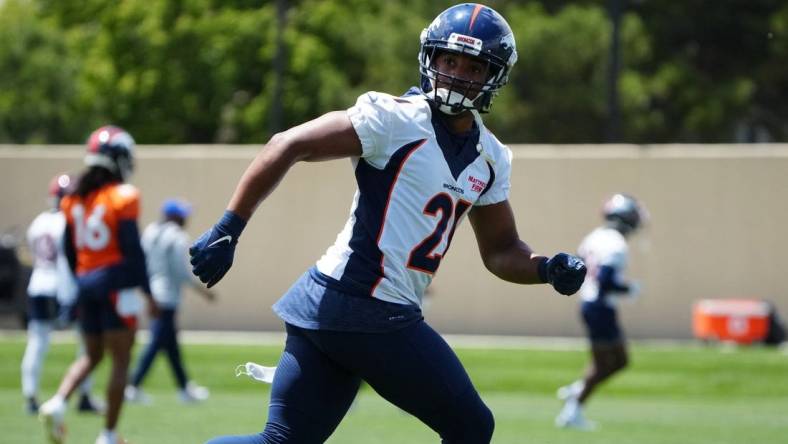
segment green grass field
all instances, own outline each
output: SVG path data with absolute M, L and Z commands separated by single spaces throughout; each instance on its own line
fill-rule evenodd
M 587 415 L 601 426 L 594 432 L 556 430 L 552 422 L 561 405 L 554 397 L 555 388 L 576 378 L 586 361 L 585 350 L 553 350 L 536 347 L 525 349 L 457 349 L 480 393 L 496 416 L 494 443 L 587 444 L 635 443 L 640 444 L 740 444 L 744 443 L 775 444 L 788 442 L 788 354 L 775 349 L 686 346 L 656 346 L 636 343 L 632 348 L 632 366 L 600 390 L 587 407 Z M 244 362 L 275 363 L 282 347 L 268 346 L 187 344 L 184 349 L 192 377 L 212 390 L 212 398 L 204 405 L 180 406 L 165 361 L 157 360 L 145 388 L 155 398 L 152 406 L 126 405 L 118 431 L 133 444 L 161 444 L 200 443 L 216 435 L 260 431 L 265 421 L 269 386 L 233 375 L 234 366 Z M 438 443 L 437 436 L 417 420 L 391 406 L 365 386 L 354 407 L 328 442 L 336 444 Z M 22 338 L 0 339 L 0 443 L 45 443 L 43 430 L 35 418 L 25 415 L 19 387 L 19 367 L 24 345 Z M 51 394 L 74 352 L 74 344 L 55 344 L 50 351 L 42 379 L 43 397 Z M 91 444 L 101 426 L 101 418 L 68 412 L 69 443 Z M 98 389 L 103 389 L 107 369 L 103 364 L 96 373 Z

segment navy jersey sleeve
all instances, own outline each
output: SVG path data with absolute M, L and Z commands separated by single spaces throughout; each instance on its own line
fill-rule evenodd
M 150 294 L 149 282 L 144 253 L 140 241 L 139 233 L 136 221 L 132 220 L 122 220 L 119 224 L 119 244 L 124 257 L 123 267 L 128 279 L 127 283 L 129 287 L 141 286 L 146 293 Z
M 619 282 L 616 269 L 611 266 L 601 266 L 598 272 L 597 278 L 599 287 L 599 299 L 603 298 L 610 293 L 627 293 L 630 289 L 628 285 Z

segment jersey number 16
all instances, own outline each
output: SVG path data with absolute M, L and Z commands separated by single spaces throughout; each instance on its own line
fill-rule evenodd
M 76 204 L 72 210 L 72 216 L 74 220 L 75 232 L 75 244 L 77 248 L 86 248 L 95 251 L 101 250 L 108 245 L 110 238 L 110 231 L 103 218 L 106 211 L 105 205 L 100 204 L 95 206 L 90 214 L 85 215 L 85 208 L 80 204 Z

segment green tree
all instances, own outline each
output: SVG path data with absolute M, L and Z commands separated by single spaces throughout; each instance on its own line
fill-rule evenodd
M 649 78 L 651 107 L 662 115 L 660 125 L 638 133 L 638 139 L 659 142 L 677 141 L 690 142 L 721 142 L 733 140 L 739 125 L 765 125 L 778 140 L 786 138 L 784 98 L 788 92 L 785 81 L 788 68 L 784 62 L 786 53 L 779 48 L 788 38 L 785 28 L 781 28 L 787 10 L 784 2 L 777 0 L 713 0 L 690 2 L 642 2 L 634 5 L 634 11 L 641 17 L 653 43 L 653 58 L 639 69 Z
M 291 0 L 284 20 L 284 74 L 279 79 L 274 68 L 277 40 L 276 2 L 269 0 L 8 0 L 0 1 L 0 142 L 80 143 L 95 126 L 111 122 L 128 128 L 141 143 L 263 143 L 270 135 L 278 83 L 281 79 L 281 114 L 275 117 L 287 128 L 330 110 L 348 108 L 362 92 L 373 89 L 398 95 L 419 82 L 417 58 L 419 33 L 435 15 L 455 2 L 422 0 L 383 2 L 372 0 Z M 625 7 L 621 30 L 622 66 L 619 82 L 622 136 L 628 142 L 717 142 L 759 138 L 762 132 L 779 141 L 788 138 L 788 6 L 778 0 L 670 2 L 620 0 Z M 612 0 L 542 0 L 526 2 L 495 0 L 488 3 L 506 16 L 516 35 L 520 59 L 486 122 L 505 142 L 586 143 L 603 141 L 607 122 L 607 83 L 611 25 L 607 10 Z
M 1 4 L 0 15 L 0 142 L 7 141 L 26 143 L 44 143 L 69 139 L 71 126 L 81 126 L 84 122 L 73 113 L 78 93 L 72 81 L 79 68 L 76 62 L 78 56 L 72 53 L 54 22 L 41 15 L 37 4 L 22 0 L 8 0 Z

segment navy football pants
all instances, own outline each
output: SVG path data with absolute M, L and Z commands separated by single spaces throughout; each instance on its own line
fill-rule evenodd
M 485 444 L 490 442 L 494 427 L 493 415 L 480 398 L 458 358 L 444 340 L 422 320 L 399 331 L 377 334 L 323 331 L 302 329 L 288 324 L 286 345 L 278 366 L 271 393 L 268 421 L 263 432 L 255 435 L 215 438 L 207 444 L 274 444 L 291 443 L 304 444 L 323 443 L 333 432 L 348 410 L 363 380 L 388 401 L 415 416 L 439 434 L 443 443 Z

